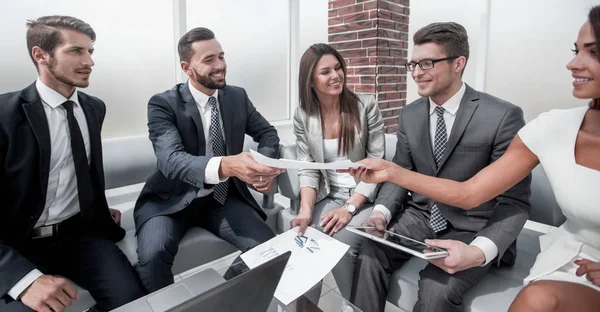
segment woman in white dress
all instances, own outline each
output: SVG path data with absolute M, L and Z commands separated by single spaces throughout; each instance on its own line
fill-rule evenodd
M 380 159 L 367 159 L 360 161 L 371 169 L 350 170 L 351 174 L 365 182 L 377 183 L 389 181 L 438 201 L 468 210 L 500 194 L 527 176 L 540 163 L 548 177 L 557 201 L 567 219 L 563 225 L 540 238 L 541 252 L 524 282 L 528 285 L 522 289 L 512 304 L 509 311 L 600 311 L 600 202 L 597 197 L 600 181 L 600 6 L 596 6 L 589 12 L 588 21 L 581 27 L 574 49 L 575 56 L 567 66 L 574 79 L 573 96 L 582 99 L 592 99 L 588 106 L 563 110 L 555 110 L 542 114 L 522 128 L 502 157 L 466 182 L 458 182 L 425 176 Z M 439 258 L 437 265 L 452 270 L 452 262 Z M 439 243 L 433 240 L 426 243 L 435 246 Z

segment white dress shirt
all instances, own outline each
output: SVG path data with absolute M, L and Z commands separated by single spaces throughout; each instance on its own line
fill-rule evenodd
M 430 107 L 429 113 L 430 117 L 430 138 L 432 149 L 434 149 L 435 143 L 435 135 L 437 120 L 437 114 L 435 113 L 435 109 L 438 105 L 444 108 L 444 112 L 443 116 L 446 128 L 447 138 L 449 138 L 456 118 L 456 114 L 466 90 L 466 85 L 462 83 L 461 88 L 449 99 L 445 103 L 439 104 L 429 97 Z M 498 249 L 496 244 L 488 238 L 481 236 L 477 236 L 471 243 L 471 245 L 479 247 L 484 253 L 486 260 L 483 265 L 486 265 L 498 255 Z M 384 215 L 388 223 L 390 222 L 392 216 L 390 210 L 383 205 L 378 204 L 374 207 L 374 211 L 379 211 Z
M 77 89 L 69 99 L 45 85 L 39 78 L 36 82 L 36 87 L 47 119 L 50 136 L 51 153 L 47 191 L 44 209 L 34 228 L 59 223 L 71 217 L 80 211 L 78 196 L 76 175 L 74 162 L 72 154 L 71 143 L 66 110 L 62 105 L 65 101 L 70 100 L 74 102 L 73 111 L 82 135 L 89 165 L 91 152 L 89 132 L 85 115 L 79 103 Z M 21 292 L 25 289 L 39 277 L 43 275 L 39 270 L 34 269 L 13 286 L 8 293 L 15 301 Z
M 195 101 L 199 111 L 203 127 L 204 136 L 206 145 L 205 148 L 205 157 L 212 157 L 207 164 L 205 171 L 205 177 L 204 182 L 207 184 L 217 184 L 226 181 L 228 178 L 220 179 L 219 174 L 219 169 L 222 157 L 214 157 L 213 148 L 213 140 L 210 134 L 209 128 L 210 130 L 212 108 L 208 104 L 209 96 L 201 92 L 192 86 L 192 85 L 188 80 L 188 84 L 191 94 Z M 213 188 L 203 188 L 198 191 L 197 197 L 203 197 L 213 192 Z M 224 136 L 224 131 L 222 119 L 222 116 L 219 109 L 219 121 L 222 135 Z M 217 108 L 219 105 L 218 90 L 211 96 L 215 97 Z
M 338 155 L 338 138 L 334 139 L 323 139 L 323 150 L 324 162 L 327 163 L 338 161 L 348 160 L 348 155 Z M 340 173 L 336 170 L 328 169 L 326 171 L 331 185 L 334 186 L 344 188 L 355 188 L 357 185 L 356 180 L 348 173 Z

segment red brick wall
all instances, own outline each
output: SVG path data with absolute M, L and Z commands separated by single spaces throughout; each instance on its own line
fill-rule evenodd
M 383 116 L 386 133 L 396 133 L 397 119 L 400 108 L 406 105 L 406 72 L 403 66 L 406 62 L 408 42 L 409 0 L 329 0 L 329 43 L 343 55 L 348 66 L 348 72 L 347 83 L 350 89 L 357 93 L 367 93 L 375 95 Z

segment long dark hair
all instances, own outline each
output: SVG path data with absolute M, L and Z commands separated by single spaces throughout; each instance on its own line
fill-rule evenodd
M 328 45 L 323 43 L 314 44 L 306 50 L 301 59 L 299 71 L 299 94 L 300 106 L 308 116 L 320 113 L 318 98 L 313 88 L 311 87 L 313 74 L 316 65 L 324 55 L 331 55 L 335 56 L 341 65 L 344 76 L 342 91 L 340 95 L 340 130 L 338 144 L 338 156 L 341 150 L 346 156 L 352 149 L 354 144 L 355 134 L 355 129 L 359 131 L 362 129 L 359 114 L 358 103 L 359 99 L 358 96 L 347 88 L 347 72 L 346 65 L 343 58 L 338 51 Z
M 588 16 L 588 20 L 595 38 L 596 48 L 597 57 L 599 62 L 600 62 L 600 47 L 600 5 L 595 5 L 590 11 Z M 600 109 L 600 98 L 593 98 L 590 104 L 590 108 L 595 109 Z

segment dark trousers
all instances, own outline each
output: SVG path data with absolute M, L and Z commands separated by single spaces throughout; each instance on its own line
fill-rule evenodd
M 189 228 L 193 226 L 198 226 L 206 229 L 215 235 L 229 242 L 243 252 L 248 250 L 274 237 L 274 233 L 251 206 L 239 198 L 234 187 L 230 187 L 229 195 L 224 205 L 218 204 L 210 193 L 207 197 L 195 199 L 188 207 L 174 214 L 154 217 L 145 222 L 139 230 L 137 235 L 138 243 L 137 251 L 139 260 L 137 270 L 142 281 L 147 290 L 152 292 L 172 284 L 174 280 L 172 269 L 174 259 L 178 251 L 178 245 Z M 230 278 L 247 269 L 240 257 L 233 262 L 239 265 L 226 273 L 225 278 Z
M 385 304 L 390 285 L 392 274 L 413 256 L 371 240 L 365 240 L 361 246 L 359 252 L 352 289 L 351 302 L 364 311 L 384 311 Z M 463 311 L 462 299 L 465 292 L 481 280 L 491 267 L 491 263 L 483 267 L 474 267 L 451 275 L 429 263 L 420 273 L 420 279 L 418 283 L 418 299 L 413 311 Z M 461 241 L 468 244 L 474 239 L 475 233 L 451 229 L 440 235 L 433 232 L 429 226 L 429 216 L 423 211 L 410 207 L 404 210 L 397 218 L 391 221 L 391 227 L 398 233 L 422 241 L 433 238 L 438 239 L 451 239 Z
M 81 229 L 64 235 L 60 234 L 53 237 L 30 240 L 18 249 L 20 253 L 37 266 L 42 273 L 52 275 L 60 275 L 68 278 L 90 292 L 96 303 L 94 310 L 107 311 L 118 307 L 145 295 L 146 291 L 133 268 L 124 254 L 112 241 L 96 235 L 87 233 Z M 10 296 L 6 295 L 0 299 L 0 311 L 33 311 L 19 301 L 14 301 Z

